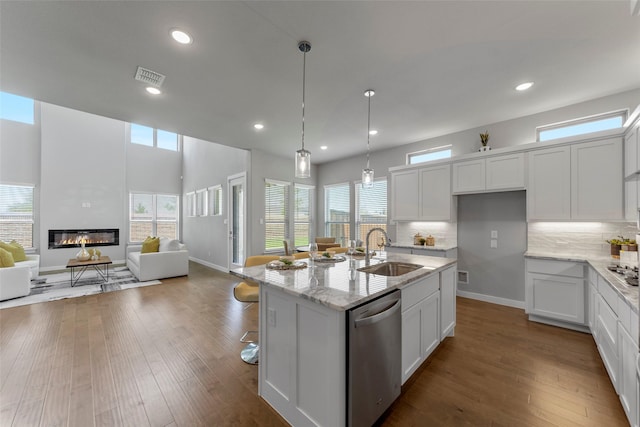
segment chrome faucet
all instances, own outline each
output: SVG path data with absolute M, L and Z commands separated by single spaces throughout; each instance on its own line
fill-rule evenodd
M 367 234 L 365 240 L 365 266 L 369 266 L 370 264 L 369 241 L 370 234 L 374 231 L 379 231 L 383 233 L 385 240 L 385 246 L 387 246 L 388 247 L 391 241 L 387 234 L 385 230 L 379 227 L 375 227 L 375 228 L 370 229 Z

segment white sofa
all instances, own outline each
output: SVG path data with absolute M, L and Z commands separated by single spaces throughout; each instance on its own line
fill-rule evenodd
M 24 262 L 19 262 L 13 267 L 0 268 L 0 301 L 29 295 L 30 291 L 30 283 L 32 275 L 31 268 L 27 265 L 17 265 L 20 264 L 24 264 Z
M 184 244 L 177 243 L 167 246 L 161 238 L 160 251 L 152 253 L 141 253 L 142 245 L 131 245 L 127 247 L 127 256 L 126 263 L 129 270 L 141 281 L 146 281 L 188 275 L 189 263 L 189 253 Z
M 31 279 L 36 279 L 39 275 L 39 265 L 40 255 L 34 254 L 26 254 L 26 261 L 15 262 L 15 267 L 24 266 L 28 266 L 31 272 Z

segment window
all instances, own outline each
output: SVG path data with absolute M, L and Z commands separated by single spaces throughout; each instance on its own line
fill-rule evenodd
M 7 120 L 30 124 L 34 124 L 35 113 L 34 100 L 29 98 L 11 94 L 4 92 L 0 92 L 0 118 Z
M 130 125 L 130 142 L 136 144 L 164 149 L 174 151 L 178 151 L 178 144 L 179 138 L 178 134 L 132 123 Z
M 279 182 L 266 179 L 265 184 L 265 251 L 284 250 L 283 240 L 288 239 L 289 211 L 289 183 Z
M 33 207 L 34 199 L 34 186 L 0 185 L 0 240 L 5 241 L 15 240 L 26 248 L 33 248 L 34 211 Z
M 414 164 L 443 159 L 451 157 L 451 145 L 447 145 L 417 152 L 407 154 L 407 164 Z
M 579 135 L 611 129 L 621 128 L 626 120 L 627 114 L 627 110 L 618 111 L 596 115 L 548 125 L 536 127 L 537 139 L 540 142 L 555 139 Z
M 216 185 L 207 189 L 208 193 L 207 199 L 208 201 L 208 209 L 209 215 L 213 216 L 217 216 L 222 215 L 222 189 L 221 185 Z
M 294 184 L 294 246 L 305 246 L 309 244 L 310 234 L 311 234 L 312 214 L 313 187 L 300 184 Z
M 337 243 L 346 243 L 350 238 L 350 185 L 346 183 L 325 187 L 325 236 L 330 237 L 335 237 Z
M 365 188 L 359 183 L 355 185 L 356 193 L 356 239 L 363 241 L 363 246 L 367 233 L 372 229 L 378 227 L 387 231 L 387 180 L 385 178 L 375 180 L 372 188 Z M 370 245 L 375 246 L 384 235 L 380 232 L 375 230 L 370 237 Z
M 179 199 L 177 195 L 168 195 L 144 193 L 130 193 L 130 227 L 129 240 L 132 242 L 140 242 L 149 236 L 166 237 L 170 239 L 178 239 Z
M 207 198 L 208 194 L 206 189 L 196 190 L 196 216 L 208 216 L 208 203 Z
M 195 192 L 190 192 L 185 195 L 186 199 L 186 204 L 187 214 L 186 212 L 187 217 L 192 217 L 196 216 L 196 196 Z

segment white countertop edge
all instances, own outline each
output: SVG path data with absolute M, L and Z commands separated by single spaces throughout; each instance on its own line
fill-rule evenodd
M 308 288 L 298 289 L 268 282 L 244 273 L 242 269 L 231 270 L 231 274 L 241 278 L 251 280 L 270 288 L 277 289 L 290 295 L 308 300 L 338 311 L 346 311 L 352 309 L 365 303 L 385 295 L 397 289 L 401 289 L 409 284 L 434 274 L 438 273 L 458 263 L 456 259 L 424 256 L 420 255 L 392 254 L 387 258 L 382 258 L 374 257 L 374 259 L 381 262 L 387 261 L 400 261 L 414 263 L 422 262 L 420 258 L 431 258 L 442 264 L 440 266 L 431 268 L 427 266 L 401 276 L 393 277 L 386 277 L 390 282 L 387 287 L 375 293 L 366 296 L 360 295 L 355 295 L 351 296 L 340 290 L 324 287 L 319 287 L 312 290 Z M 349 302 L 335 303 L 334 301 L 341 298 L 346 298 Z M 359 274 L 371 274 L 361 272 Z
M 423 245 L 416 245 L 409 243 L 392 243 L 389 245 L 393 248 L 402 248 L 419 249 L 423 250 L 442 251 L 446 251 L 458 248 L 456 247 L 458 246 L 442 245 L 429 246 Z
M 638 287 L 627 285 L 623 281 L 619 276 L 613 273 L 606 268 L 612 261 L 612 258 L 607 256 L 597 257 L 587 257 L 583 254 L 567 253 L 553 253 L 528 251 L 523 255 L 528 258 L 555 260 L 577 262 L 583 262 L 587 263 L 596 270 L 599 275 L 603 277 L 610 286 L 624 299 L 634 312 L 640 314 L 640 309 L 638 306 L 638 300 L 640 291 Z

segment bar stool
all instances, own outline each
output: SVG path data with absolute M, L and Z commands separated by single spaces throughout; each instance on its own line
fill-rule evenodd
M 234 287 L 233 292 L 235 299 L 241 302 L 252 303 L 259 302 L 259 287 L 257 283 L 248 280 L 239 283 Z M 248 339 L 247 336 L 251 333 L 256 333 L 259 331 L 246 331 L 240 341 L 247 344 L 241 352 L 241 359 L 248 364 L 258 364 L 259 358 L 259 343 Z M 245 262 L 244 266 L 248 267 L 265 264 L 273 260 L 277 260 L 279 256 L 264 256 L 260 255 L 248 257 Z

